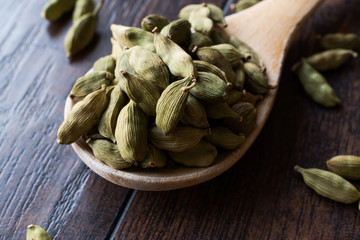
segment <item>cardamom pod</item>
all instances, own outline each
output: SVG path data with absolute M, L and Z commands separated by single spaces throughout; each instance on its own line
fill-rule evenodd
M 349 182 L 340 176 L 334 173 L 327 171 L 319 169 L 313 168 L 309 169 L 305 169 L 295 165 L 295 171 L 299 172 L 303 177 L 306 185 L 307 185 L 320 195 L 328 198 L 338 202 L 349 204 L 359 200 L 360 198 L 360 194 L 356 188 Z
M 209 18 L 210 14 L 210 8 L 206 7 L 202 7 L 202 8 L 192 12 L 191 13 L 188 20 L 191 24 L 191 28 L 194 32 L 198 32 L 203 34 L 207 36 L 208 35 L 209 35 L 213 27 L 214 22 L 213 22 L 211 18 Z
M 255 127 L 256 122 L 257 114 L 256 108 L 250 103 L 246 102 L 241 102 L 234 104 L 231 108 L 238 116 L 242 117 L 242 121 L 238 121 L 237 119 L 232 118 L 228 118 L 224 119 L 222 125 L 223 125 L 227 127 L 231 130 L 236 133 L 242 133 L 246 136 L 247 136 L 252 132 Z
M 231 6 L 232 7 L 230 8 L 235 10 L 235 12 L 239 12 L 244 10 L 255 5 L 256 4 L 260 2 L 259 0 L 239 0 L 237 3 Z
M 74 142 L 82 135 L 86 133 L 94 127 L 99 121 L 101 116 L 107 105 L 106 90 L 106 85 L 104 84 L 100 89 L 89 94 L 82 100 L 75 104 L 66 118 L 59 128 L 57 134 L 59 144 L 70 144 Z
M 272 87 L 268 84 L 267 78 L 266 76 L 259 66 L 251 62 L 247 62 L 245 63 L 244 64 L 244 70 L 246 75 L 245 88 L 252 92 L 256 94 L 264 94 L 268 92 Z
M 140 162 L 144 160 L 146 155 L 148 142 L 147 138 L 148 134 L 147 124 L 148 122 L 147 117 L 142 111 L 136 103 L 131 100 L 126 106 L 122 108 L 118 117 L 115 132 L 115 137 L 120 154 L 126 162 L 132 163 L 136 162 Z
M 123 77 L 122 72 L 124 72 L 124 71 L 136 76 L 136 72 L 130 64 L 129 60 L 129 56 L 125 53 L 129 50 L 124 50 L 126 51 L 123 51 L 117 60 L 115 70 L 115 78 L 117 79 L 122 91 L 123 91 L 126 93 L 127 93 L 126 84 L 126 79 Z
M 339 67 L 347 61 L 350 57 L 356 58 L 359 55 L 354 51 L 347 49 L 331 49 L 318 53 L 306 58 L 307 63 L 311 65 L 316 70 L 321 72 L 335 69 Z M 297 62 L 292 68 L 293 71 L 296 71 L 297 68 L 300 67 L 301 62 Z
M 205 107 L 208 118 L 215 119 L 231 118 L 235 119 L 240 122 L 242 121 L 242 116 L 240 116 L 226 103 L 208 103 L 204 102 L 204 107 Z
M 209 16 L 214 22 L 222 24 L 225 28 L 227 25 L 223 13 L 221 8 L 220 8 L 214 4 L 208 3 L 203 3 L 199 4 L 190 4 L 182 8 L 179 13 L 179 18 L 187 19 L 188 20 L 192 12 L 200 10 L 200 9 L 205 7 L 209 8 L 210 12 L 210 14 Z
M 204 137 L 205 140 L 216 146 L 224 149 L 231 150 L 237 148 L 241 146 L 245 140 L 245 135 L 241 133 L 238 135 L 234 134 L 232 131 L 225 127 L 221 126 L 216 126 L 211 129 L 211 134 Z
M 233 89 L 229 92 L 228 96 L 229 96 L 227 100 L 226 99 L 226 103 L 230 106 L 235 103 L 241 100 L 245 93 L 245 91 L 239 91 L 235 89 Z
M 187 77 L 191 76 L 193 78 L 197 78 L 197 72 L 192 60 L 191 56 L 185 52 L 182 48 L 170 39 L 166 37 L 161 34 L 155 28 L 154 37 L 154 45 L 157 53 L 163 61 L 168 67 L 170 71 L 174 76 L 183 77 Z
M 107 85 L 111 85 L 110 84 L 114 77 L 111 73 L 104 71 L 93 71 L 77 79 L 71 91 L 70 96 L 72 98 L 76 98 L 74 97 L 80 98 L 84 97 L 90 93 L 99 89 L 100 89 L 103 84 Z
M 187 5 L 180 10 L 179 15 L 178 13 L 179 18 L 188 20 L 190 16 L 190 14 L 194 11 L 196 11 L 200 9 L 205 6 L 207 5 L 205 4 L 190 4 L 188 5 Z
M 186 166 L 193 167 L 206 167 L 210 165 L 215 159 L 218 153 L 217 148 L 211 144 L 203 140 L 201 140 L 198 144 L 193 147 L 181 152 L 169 152 L 170 157 L 176 162 Z
M 252 104 L 254 106 L 256 106 L 257 102 L 262 100 L 263 98 L 263 96 L 261 95 L 255 95 L 252 93 L 248 91 L 244 90 L 243 92 L 243 96 L 241 97 L 240 102 L 248 102 Z
M 240 40 L 236 37 L 234 35 L 230 35 L 229 38 L 229 43 L 238 49 L 239 49 L 239 51 L 243 53 L 247 53 L 252 56 L 251 57 L 251 58 L 247 60 L 250 62 L 252 62 L 257 65 L 262 69 L 264 69 L 265 68 L 263 63 L 260 57 L 255 50 L 246 43 Z
M 145 113 L 150 116 L 156 116 L 156 106 L 157 102 L 160 97 L 160 93 L 156 87 L 150 82 L 144 80 L 140 80 L 138 77 L 124 71 L 123 70 L 122 74 L 126 81 L 126 92 L 129 98 L 133 101 L 138 104 L 139 108 Z
M 222 43 L 224 44 L 218 44 L 210 46 L 210 47 L 219 51 L 230 63 L 233 68 L 237 67 L 241 64 L 240 63 L 242 60 L 246 61 L 250 59 L 251 59 L 251 54 L 247 53 L 243 53 L 239 50 L 230 44 L 226 43 Z
M 340 155 L 333 157 L 327 161 L 327 166 L 330 171 L 335 173 L 345 178 L 357 180 L 360 179 L 360 157 L 352 155 Z
M 118 59 L 120 55 L 121 55 L 123 51 L 121 46 L 118 43 L 112 36 L 110 39 L 112 46 L 112 52 L 111 54 L 114 59 Z
M 103 57 L 102 57 L 95 61 L 95 62 L 93 65 L 93 70 L 96 71 L 106 71 L 112 74 L 114 74 L 116 63 L 116 62 L 112 55 L 108 55 Z
M 65 37 L 64 44 L 65 49 L 67 57 L 71 57 L 83 49 L 89 44 L 93 37 L 96 30 L 98 14 L 101 9 L 103 4 L 103 0 L 101 0 L 96 8 L 92 13 L 88 13 L 82 16 L 75 21 L 72 26 L 68 31 Z
M 239 66 L 236 67 L 235 72 L 235 88 L 240 89 L 238 90 L 242 90 L 244 89 L 245 81 L 245 74 L 244 65 L 242 61 L 240 59 L 239 64 L 240 62 Z
M 139 165 L 142 168 L 152 168 L 156 167 L 160 168 L 166 166 L 167 158 L 165 153 L 161 150 L 156 147 L 151 143 L 149 143 L 148 146 L 148 152 L 146 156 L 144 161 L 140 162 Z
M 186 125 L 199 128 L 209 128 L 209 123 L 207 119 L 207 114 L 205 109 L 201 102 L 200 102 L 194 97 L 190 94 L 187 99 L 187 101 L 185 105 L 185 109 L 183 114 L 181 118 L 181 122 Z
M 206 46 L 210 46 L 213 42 L 212 42 L 211 38 L 201 33 L 197 32 L 192 32 L 190 36 L 190 42 L 191 42 L 189 46 L 189 51 L 191 52 L 195 52 L 197 48 Z
M 193 60 L 194 64 L 198 72 L 208 72 L 212 73 L 216 75 L 220 78 L 225 82 L 228 83 L 228 81 L 225 74 L 221 69 L 214 65 L 205 61 L 197 60 Z
M 27 228 L 26 240 L 51 240 L 51 238 L 49 234 L 42 228 L 39 226 L 31 224 Z
M 216 24 L 215 24 L 212 29 L 209 36 L 212 40 L 214 44 L 219 44 L 228 43 L 228 40 L 229 38 L 224 28 L 223 27 Z
M 235 74 L 232 69 L 231 63 L 216 49 L 209 47 L 200 47 L 196 52 L 197 57 L 198 56 L 199 60 L 205 61 L 216 66 L 222 70 L 225 74 L 227 79 L 231 84 L 235 84 Z
M 163 90 L 169 85 L 169 80 L 170 78 L 168 69 L 165 64 L 157 54 L 143 48 L 139 46 L 135 46 L 124 52 L 128 55 L 129 63 L 132 68 L 141 79 L 148 81 L 152 83 L 160 89 Z
M 90 138 L 87 141 L 87 143 L 91 148 L 95 157 L 96 158 L 107 165 L 115 169 L 122 169 L 130 167 L 132 164 L 124 160 L 120 154 L 117 144 L 114 143 L 105 139 L 98 139 L 94 140 Z
M 72 17 L 72 20 L 75 21 L 82 16 L 88 13 L 94 12 L 93 11 L 95 7 L 95 4 L 93 0 L 76 0 L 75 6 Z
M 121 89 L 119 85 L 117 85 L 111 89 L 107 94 L 108 98 L 109 98 L 107 107 L 103 113 L 100 119 L 98 126 L 98 130 L 101 135 L 107 138 L 112 140 L 115 144 L 116 141 L 115 136 L 115 132 L 117 120 L 119 114 L 121 109 L 124 107 L 128 100 L 127 96 L 126 95 Z
M 44 18 L 50 21 L 54 21 L 59 19 L 63 14 L 72 10 L 75 4 L 76 0 L 52 0 L 48 2 L 47 2 L 42 10 L 41 15 Z
M 200 141 L 202 137 L 209 134 L 209 129 L 201 129 L 189 127 L 176 127 L 173 131 L 166 135 L 162 133 L 164 132 L 159 128 L 154 126 L 149 129 L 149 137 L 151 141 L 154 145 L 160 149 L 170 151 L 177 152 L 181 152 L 191 148 L 197 145 Z
M 231 87 L 231 84 L 225 82 L 215 74 L 208 72 L 198 72 L 198 77 L 196 86 L 190 89 L 190 93 L 195 97 L 198 99 L 208 102 L 215 103 L 219 102 L 223 102 L 227 99 L 228 95 L 229 88 Z
M 167 18 L 163 16 L 155 14 L 151 14 L 142 19 L 141 25 L 143 29 L 150 32 L 156 27 L 161 31 L 162 28 L 166 26 L 169 22 Z
M 176 81 L 172 83 L 162 92 L 160 97 L 158 100 L 156 107 L 156 116 L 155 121 L 157 126 L 162 130 L 164 134 L 170 133 L 177 125 L 184 111 L 187 100 L 189 93 L 189 89 L 193 87 L 197 84 L 189 77 L 185 77 L 184 79 Z
M 327 49 L 331 49 L 342 48 L 347 49 L 360 50 L 360 37 L 357 35 L 353 33 L 332 33 L 322 36 L 318 36 L 319 41 L 323 48 Z
M 177 19 L 164 26 L 161 31 L 159 30 L 162 35 L 169 38 L 177 44 L 179 45 L 187 41 L 190 36 L 191 32 L 190 31 L 191 26 L 190 22 L 184 19 Z
M 300 66 L 296 71 L 298 75 L 300 81 L 304 88 L 306 93 L 316 102 L 326 107 L 333 107 L 338 105 L 342 102 L 336 95 L 333 89 L 328 83 L 324 77 L 307 63 L 307 61 L 303 58 Z

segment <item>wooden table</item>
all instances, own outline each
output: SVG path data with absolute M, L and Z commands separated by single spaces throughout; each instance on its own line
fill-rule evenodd
M 75 80 L 89 69 L 95 60 L 111 52 L 109 25 L 115 23 L 139 27 L 142 18 L 151 13 L 163 14 L 170 19 L 175 19 L 180 8 L 187 4 L 201 1 L 123 0 L 106 0 L 100 15 L 96 38 L 88 49 L 69 61 L 65 56 L 63 41 L 66 31 L 71 26 L 70 14 L 52 24 L 40 17 L 40 12 L 46 1 L 1 0 L 0 59 L 0 239 L 24 239 L 28 224 L 39 224 L 55 239 L 280 239 L 360 239 L 360 215 L 356 204 L 344 205 L 318 196 L 303 183 L 301 176 L 292 169 L 296 164 L 306 167 L 326 168 L 325 161 L 336 154 L 349 154 L 360 155 L 360 63 L 359 58 L 350 61 L 338 70 L 326 73 L 326 77 L 342 100 L 342 106 L 334 109 L 326 109 L 312 102 L 305 94 L 296 77 L 289 69 L 301 56 L 306 56 L 320 50 L 315 38 L 317 34 L 332 32 L 354 32 L 360 35 L 360 6 L 358 0 L 328 0 L 319 8 L 305 25 L 292 45 L 286 60 L 275 105 L 267 123 L 255 143 L 241 160 L 225 173 L 206 183 L 180 190 L 160 192 L 135 191 L 115 185 L 98 176 L 83 164 L 70 146 L 61 146 L 56 143 L 57 129 L 63 119 L 64 102 Z M 212 1 L 223 7 L 225 13 L 229 12 L 230 1 Z M 360 187 L 359 182 L 354 182 L 355 186 Z

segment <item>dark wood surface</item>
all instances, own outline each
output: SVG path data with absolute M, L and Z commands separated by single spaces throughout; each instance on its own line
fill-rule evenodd
M 336 203 L 318 196 L 304 184 L 300 176 L 293 169 L 295 164 L 307 167 L 326 168 L 326 159 L 338 154 L 349 154 L 360 155 L 360 110 L 360 58 L 349 61 L 341 69 L 324 74 L 343 102 L 341 108 L 327 109 L 315 104 L 305 94 L 296 77 L 289 70 L 290 66 L 302 56 L 306 56 L 320 50 L 314 38 L 318 34 L 332 32 L 355 32 L 360 35 L 360 6 L 357 0 L 328 0 L 319 8 L 305 25 L 292 45 L 286 60 L 274 108 L 262 132 L 254 144 L 240 161 L 224 174 L 203 184 L 180 190 L 161 192 L 144 192 L 119 187 L 99 177 L 82 163 L 70 146 L 61 146 L 56 143 L 56 132 L 63 118 L 63 110 L 65 99 L 76 79 L 87 71 L 95 60 L 111 51 L 109 26 L 113 23 L 135 26 L 139 26 L 141 19 L 149 13 L 158 13 L 175 20 L 178 10 L 184 5 L 202 1 L 106 0 L 100 15 L 97 34 L 89 49 L 81 53 L 70 61 L 64 56 L 63 39 L 71 23 L 69 14 L 54 23 L 49 23 L 40 17 L 40 12 L 46 1 L 0 0 L 0 13 L 2 17 L 0 31 L 0 239 L 24 239 L 27 225 L 36 224 L 45 228 L 54 239 L 267 239 L 360 239 L 360 215 L 356 204 L 347 205 Z M 231 1 L 216 1 L 227 14 Z M 359 182 L 354 181 L 355 186 L 360 187 Z

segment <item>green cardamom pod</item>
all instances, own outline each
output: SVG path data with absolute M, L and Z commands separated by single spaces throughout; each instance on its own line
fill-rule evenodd
M 360 50 L 360 37 L 357 35 L 353 33 L 332 33 L 322 36 L 318 36 L 319 41 L 323 48 L 327 49 L 331 49 L 342 48 L 347 49 Z
M 264 94 L 268 92 L 272 87 L 268 84 L 268 81 L 266 76 L 259 66 L 251 62 L 248 62 L 244 63 L 244 69 L 246 77 L 245 86 L 245 88 L 252 92 L 256 94 Z
M 360 194 L 356 188 L 349 182 L 340 176 L 334 173 L 327 171 L 319 169 L 313 168 L 309 169 L 305 169 L 295 165 L 295 171 L 299 172 L 303 177 L 306 185 L 307 185 L 320 195 L 328 198 L 338 202 L 349 204 L 359 200 L 360 198 Z
M 157 54 L 138 46 L 135 46 L 124 52 L 128 55 L 129 63 L 132 68 L 141 79 L 148 81 L 152 83 L 160 89 L 163 90 L 169 85 L 169 80 L 170 78 L 168 69 L 165 64 Z
M 48 2 L 47 2 L 42 10 L 41 15 L 44 18 L 50 21 L 54 21 L 59 19 L 63 14 L 72 10 L 75 5 L 76 0 L 52 0 Z
M 264 65 L 260 57 L 255 50 L 247 44 L 239 39 L 233 35 L 230 35 L 229 38 L 229 43 L 238 49 L 239 49 L 239 51 L 245 54 L 246 53 L 248 53 L 252 57 L 247 61 L 255 63 L 256 65 L 260 66 L 261 69 L 264 69 Z
M 116 62 L 112 55 L 108 55 L 103 57 L 102 57 L 95 61 L 95 62 L 93 65 L 93 70 L 96 71 L 106 71 L 112 74 L 114 74 L 115 69 L 116 65 Z
M 244 89 L 245 81 L 245 74 L 244 65 L 242 61 L 240 59 L 239 64 L 240 62 L 239 66 L 236 67 L 235 72 L 235 88 L 239 89 L 237 90 L 242 90 Z
M 27 228 L 26 240 L 51 240 L 51 238 L 49 234 L 42 228 L 39 226 L 31 224 Z
M 198 72 L 198 77 L 196 86 L 190 89 L 190 93 L 195 97 L 198 99 L 208 102 L 214 103 L 221 102 L 225 102 L 228 96 L 228 92 L 230 87 L 231 87 L 231 84 L 225 82 L 215 74 L 208 72 Z
M 307 63 L 311 65 L 316 70 L 321 72 L 335 69 L 339 67 L 346 62 L 349 58 L 353 57 L 354 58 L 358 56 L 358 54 L 354 51 L 347 49 L 331 49 L 318 53 L 306 58 Z M 297 62 L 292 68 L 293 71 L 296 71 L 297 68 L 300 67 L 301 62 Z
M 161 31 L 161 29 L 169 23 L 168 19 L 166 17 L 155 14 L 151 14 L 142 19 L 141 25 L 143 29 L 150 32 L 156 27 Z
M 207 5 L 210 9 L 210 17 L 214 22 L 219 23 L 224 27 L 228 26 L 227 25 L 222 9 L 218 7 L 218 6 L 214 4 L 208 3 Z
M 229 42 L 229 38 L 225 30 L 222 26 L 216 25 L 214 25 L 211 32 L 210 33 L 209 37 L 211 38 L 214 44 L 220 44 L 227 43 Z
M 189 89 L 193 87 L 197 84 L 189 77 L 185 77 L 184 79 L 176 81 L 172 83 L 162 92 L 160 97 L 158 100 L 156 107 L 156 116 L 155 121 L 157 126 L 162 130 L 164 134 L 170 133 L 177 125 L 184 111 L 187 100 L 189 93 Z
M 59 144 L 70 144 L 74 142 L 82 135 L 86 133 L 94 127 L 99 121 L 101 116 L 107 105 L 106 90 L 106 85 L 103 85 L 100 89 L 89 94 L 82 100 L 75 104 L 66 118 L 59 128 L 57 135 Z
M 123 51 L 122 47 L 120 46 L 116 40 L 112 37 L 110 39 L 112 46 L 112 52 L 111 54 L 114 59 L 118 59 L 122 53 Z
M 158 89 L 152 83 L 148 81 L 140 80 L 138 77 L 124 71 L 123 70 L 122 74 L 126 81 L 126 92 L 129 98 L 133 101 L 138 104 L 139 108 L 145 113 L 150 116 L 156 116 L 156 104 L 160 97 L 160 93 Z
M 170 71 L 174 76 L 181 77 L 187 77 L 191 76 L 193 78 L 197 78 L 197 72 L 192 60 L 191 56 L 185 52 L 182 48 L 170 39 L 166 37 L 159 33 L 157 29 L 155 29 L 154 38 L 154 45 L 157 53 L 163 61 L 168 67 Z
M 256 4 L 260 2 L 259 0 L 239 0 L 237 3 L 231 6 L 232 7 L 230 8 L 235 10 L 235 12 L 239 12 L 244 10 L 255 5 Z
M 232 118 L 228 118 L 224 119 L 222 124 L 232 130 L 233 132 L 238 133 L 242 133 L 246 136 L 248 136 L 253 130 L 255 128 L 257 116 L 257 112 L 255 107 L 250 103 L 246 102 L 240 102 L 233 105 L 232 105 L 231 109 L 235 112 L 236 112 L 238 116 L 242 117 L 242 121 L 238 121 L 237 119 Z
M 201 33 L 197 32 L 192 32 L 190 36 L 190 42 L 191 42 L 189 46 L 189 51 L 192 52 L 196 52 L 196 49 L 200 47 L 209 46 L 213 44 L 212 39 L 209 37 Z
M 111 73 L 104 71 L 93 71 L 77 79 L 74 85 L 70 94 L 71 99 L 72 98 L 76 98 L 74 97 L 80 98 L 84 97 L 90 93 L 100 89 L 103 84 L 107 85 L 111 85 L 110 84 L 114 77 Z
M 228 96 L 229 96 L 227 100 L 226 99 L 226 103 L 230 106 L 235 103 L 240 101 L 241 100 L 245 93 L 245 91 L 240 91 L 233 89 L 229 92 Z
M 198 60 L 194 60 L 194 64 L 198 72 L 208 72 L 212 73 L 216 75 L 220 78 L 227 83 L 228 83 L 228 81 L 225 74 L 221 69 L 214 65 L 205 61 Z
M 226 79 L 232 84 L 236 83 L 235 82 L 235 73 L 234 73 L 230 62 L 216 49 L 209 47 L 200 47 L 196 52 L 197 57 L 198 56 L 199 60 L 205 61 L 216 66 L 222 70 L 225 74 L 226 75 Z
M 307 63 L 307 61 L 303 58 L 300 66 L 296 71 L 298 75 L 300 81 L 303 86 L 306 93 L 316 102 L 326 107 L 333 107 L 341 104 L 341 100 L 337 96 L 333 89 L 328 83 L 324 77 Z
M 335 173 L 345 178 L 357 180 L 360 179 L 360 157 L 352 155 L 340 155 L 333 157 L 327 161 L 327 166 L 330 171 Z
M 110 28 L 115 39 L 122 48 L 127 47 L 129 48 L 135 46 L 140 46 L 150 51 L 155 52 L 154 43 L 154 35 L 151 33 L 142 29 L 134 27 L 126 27 L 126 26 L 111 24 Z
M 242 145 L 245 140 L 245 135 L 243 134 L 235 135 L 232 131 L 225 127 L 220 126 L 216 126 L 212 128 L 211 129 L 211 134 L 204 137 L 205 140 L 216 146 L 224 149 L 231 150 L 237 148 Z
M 169 38 L 177 44 L 179 45 L 187 41 L 190 36 L 190 30 L 191 26 L 190 22 L 184 19 L 179 19 L 171 22 L 165 26 L 163 27 L 161 31 L 159 30 L 162 35 Z
M 75 21 L 72 26 L 68 31 L 65 37 L 64 45 L 66 52 L 67 57 L 71 57 L 83 49 L 89 44 L 93 37 L 96 30 L 98 14 L 101 9 L 103 4 L 103 0 L 101 0 L 96 8 L 92 13 L 88 13 L 82 16 Z
M 95 4 L 93 0 L 76 0 L 75 7 L 73 13 L 72 20 L 75 21 L 82 16 L 88 13 L 94 12 L 93 11 L 95 7 Z
M 215 119 L 232 118 L 238 120 L 240 123 L 242 120 L 242 116 L 240 116 L 226 103 L 208 103 L 204 102 L 204 107 L 205 107 L 208 118 Z
M 190 14 L 194 11 L 196 11 L 202 8 L 203 6 L 204 8 L 204 4 L 190 4 L 188 5 L 187 5 L 181 9 L 178 16 L 179 16 L 179 18 L 188 20 L 190 16 Z
M 156 147 L 151 143 L 149 143 L 148 146 L 148 152 L 145 158 L 145 160 L 139 163 L 139 167 L 144 168 L 152 168 L 156 167 L 159 168 L 164 167 L 166 166 L 167 158 L 165 152 L 161 150 Z
M 207 36 L 208 35 L 209 35 L 213 27 L 214 23 L 210 17 L 209 19 L 210 13 L 210 8 L 209 8 L 206 6 L 204 6 L 197 10 L 190 13 L 189 19 L 188 19 L 191 24 L 191 27 L 194 32 L 198 32 L 203 34 Z
M 244 93 L 240 100 L 242 102 L 246 102 L 250 103 L 254 106 L 256 106 L 257 102 L 262 100 L 263 98 L 263 96 L 261 95 L 256 95 L 250 92 L 244 90 L 243 93 Z
M 120 154 L 117 144 L 105 139 L 98 139 L 94 140 L 90 138 L 90 139 L 87 140 L 87 143 L 91 148 L 95 157 L 96 158 L 107 165 L 115 169 L 122 169 L 130 167 L 132 164 L 124 160 Z
M 126 51 L 123 51 L 117 60 L 115 70 L 115 78 L 117 79 L 122 91 L 123 91 L 126 93 L 127 93 L 126 84 L 126 79 L 123 77 L 122 72 L 124 72 L 124 71 L 136 76 L 137 73 L 136 72 L 130 64 L 129 60 L 129 56 L 125 53 L 129 50 L 124 50 Z
M 154 145 L 160 149 L 170 151 L 177 152 L 181 152 L 191 148 L 197 145 L 200 141 L 202 137 L 209 134 L 209 129 L 201 129 L 189 127 L 178 127 L 174 129 L 170 134 L 165 135 L 161 129 L 155 126 L 152 126 L 149 131 L 149 137 L 151 141 Z
M 136 162 L 140 162 L 144 160 L 146 155 L 147 150 L 148 138 L 147 140 L 148 132 L 147 125 L 148 121 L 147 117 L 142 111 L 136 103 L 130 100 L 130 101 L 126 106 L 122 108 L 118 117 L 115 132 L 115 137 L 120 154 L 126 162 L 132 163 Z
M 230 63 L 233 68 L 238 67 L 240 64 L 241 60 L 247 61 L 247 60 L 251 59 L 251 55 L 248 53 L 243 53 L 239 50 L 230 44 L 224 43 L 223 44 L 219 44 L 213 45 L 210 47 L 213 48 L 219 51 Z
M 215 159 L 218 153 L 217 148 L 211 144 L 203 140 L 201 140 L 197 145 L 182 152 L 169 152 L 170 157 L 176 162 L 186 166 L 193 167 L 206 167 L 210 165 Z
M 119 114 L 121 109 L 124 107 L 128 100 L 126 95 L 121 89 L 119 85 L 117 85 L 114 87 L 107 93 L 109 103 L 106 108 L 102 115 L 98 125 L 98 130 L 101 135 L 107 138 L 112 140 L 115 144 L 116 141 L 115 136 L 115 132 L 117 120 Z
M 187 101 L 185 105 L 185 109 L 183 114 L 181 118 L 181 122 L 186 125 L 189 126 L 200 128 L 209 128 L 209 123 L 207 119 L 207 114 L 205 109 L 201 102 L 200 102 L 194 97 L 190 94 L 187 99 Z

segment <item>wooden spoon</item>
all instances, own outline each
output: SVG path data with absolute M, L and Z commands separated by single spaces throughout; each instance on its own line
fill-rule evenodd
M 279 81 L 284 59 L 293 37 L 300 27 L 311 14 L 320 4 L 324 0 L 265 0 L 254 6 L 241 12 L 225 17 L 228 24 L 227 32 L 232 34 L 249 44 L 260 56 L 264 63 L 269 80 L 271 84 L 277 85 Z M 175 166 L 171 168 L 155 169 L 150 169 L 132 168 L 121 170 L 115 170 L 99 161 L 94 157 L 90 148 L 81 138 L 76 142 L 71 145 L 75 151 L 85 164 L 100 176 L 118 185 L 129 188 L 152 191 L 169 190 L 182 188 L 198 184 L 214 178 L 228 169 L 239 160 L 256 139 L 265 123 L 273 105 L 278 90 L 273 88 L 257 106 L 258 115 L 255 129 L 248 137 L 243 145 L 239 148 L 230 152 L 221 152 L 213 164 L 205 168 L 195 168 L 179 166 Z M 73 105 L 72 99 L 67 98 L 65 108 L 65 117 L 69 113 Z

